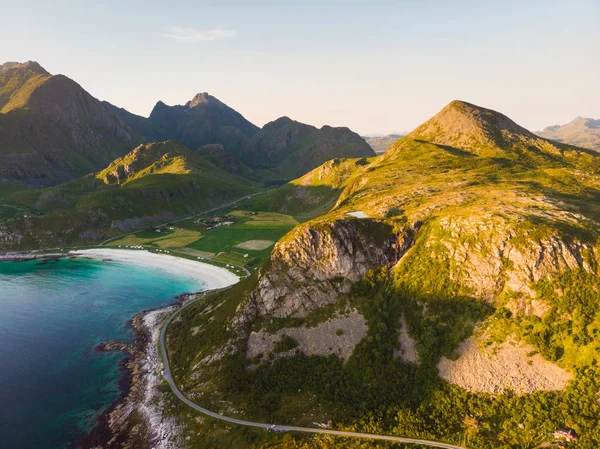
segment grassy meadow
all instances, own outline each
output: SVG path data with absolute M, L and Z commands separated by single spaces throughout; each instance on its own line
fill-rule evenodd
M 221 263 L 247 267 L 255 267 L 271 252 L 275 243 L 299 222 L 289 215 L 270 212 L 260 212 L 244 210 L 234 210 L 217 217 L 222 218 L 221 222 L 234 222 L 230 225 L 208 226 L 215 217 L 194 218 L 179 222 L 174 226 L 167 226 L 149 229 L 132 234 L 108 243 L 109 247 L 140 246 L 151 248 L 173 250 L 175 255 L 206 259 Z

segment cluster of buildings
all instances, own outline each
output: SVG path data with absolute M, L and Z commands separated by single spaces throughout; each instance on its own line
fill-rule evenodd
M 155 232 L 160 233 L 167 230 L 173 231 L 176 229 L 172 226 L 167 226 L 169 227 L 159 227 L 155 228 Z
M 216 216 L 210 217 L 203 219 L 198 219 L 194 221 L 195 224 L 204 225 L 204 229 L 207 230 L 223 226 L 230 226 L 234 224 L 235 220 L 233 216 L 225 215 L 227 216 Z

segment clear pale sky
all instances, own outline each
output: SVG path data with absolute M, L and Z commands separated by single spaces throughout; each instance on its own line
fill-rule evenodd
M 345 126 L 363 134 L 408 131 L 431 116 L 453 99 L 460 99 L 504 112 L 525 127 L 535 131 L 548 125 L 565 123 L 578 116 L 600 118 L 600 0 L 496 0 L 316 1 L 127 1 L 1 0 L 0 62 L 35 60 L 52 73 L 62 73 L 77 81 L 93 95 L 146 117 L 158 99 L 168 104 L 183 104 L 199 92 L 209 92 L 260 126 L 283 115 L 311 124 Z

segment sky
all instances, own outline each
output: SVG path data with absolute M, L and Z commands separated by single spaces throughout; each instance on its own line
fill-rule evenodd
M 199 92 L 209 92 L 259 126 L 283 116 L 314 125 L 346 126 L 362 134 L 410 131 L 456 98 L 503 112 L 518 123 L 534 131 L 549 125 L 566 123 L 577 116 L 600 118 L 600 0 L 474 0 L 407 0 L 399 1 L 309 0 L 247 1 L 59 0 L 0 0 L 0 62 L 35 60 L 53 74 L 62 73 L 79 82 L 91 95 L 147 117 L 158 99 L 168 104 L 183 104 Z

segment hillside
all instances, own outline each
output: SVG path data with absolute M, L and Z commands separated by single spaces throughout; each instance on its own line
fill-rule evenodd
M 325 126 L 319 129 L 315 127 L 292 120 L 287 117 L 283 117 L 265 125 L 250 142 L 249 147 L 241 156 L 247 164 L 260 168 L 270 168 L 282 179 L 293 179 L 298 177 L 327 161 L 336 158 L 371 157 L 375 155 L 373 151 L 359 135 L 346 128 L 340 128 Z
M 99 101 L 90 95 L 76 83 L 63 75 L 49 75 L 37 62 L 9 63 L 0 66 L 0 182 L 20 182 L 35 186 L 45 186 L 60 183 L 99 169 L 116 157 L 123 155 L 133 147 L 139 137 L 116 116 L 107 111 Z
M 260 130 L 237 112 L 207 93 L 200 93 L 184 105 L 170 107 L 159 101 L 150 115 L 149 121 L 160 139 L 177 139 L 192 149 L 209 148 L 208 145 L 221 145 L 225 151 L 219 151 L 226 161 L 218 163 L 213 146 L 211 153 L 214 162 L 221 166 L 233 165 L 238 168 L 242 164 L 251 169 L 262 170 L 261 174 L 251 173 L 246 169 L 250 177 L 271 180 L 286 180 L 293 179 L 304 174 L 328 160 L 338 157 L 369 157 L 375 154 L 361 137 L 346 128 L 336 128 L 325 126 L 320 129 L 283 117 L 267 124 Z M 142 132 L 142 124 L 133 124 L 132 117 L 125 117 L 124 121 L 131 124 L 138 131 Z M 234 164 L 232 157 L 238 158 Z
M 10 62 L 0 65 L 0 113 L 6 113 L 13 109 L 21 107 L 27 104 L 32 92 L 39 86 L 49 79 L 51 75 L 37 63 L 32 61 L 24 63 Z
M 578 146 L 584 148 L 600 151 L 600 120 L 596 120 L 589 118 L 578 117 L 564 125 L 556 125 L 547 127 L 543 130 L 536 133 L 540 136 L 555 141 Z
M 441 440 L 476 448 L 531 448 L 550 441 L 548 436 L 558 427 L 574 428 L 580 438 L 573 447 L 592 449 L 600 444 L 598 391 L 600 387 L 598 330 L 600 326 L 598 295 L 600 288 L 600 157 L 593 152 L 541 139 L 500 113 L 456 100 L 377 159 L 332 160 L 300 179 L 249 203 L 255 207 L 309 216 L 311 207 L 327 209 L 324 214 L 297 226 L 277 243 L 270 257 L 257 274 L 229 290 L 214 293 L 190 307 L 170 329 L 168 338 L 174 375 L 188 396 L 220 413 L 288 424 L 330 423 L 331 427 Z M 204 425 L 184 420 L 191 432 L 199 432 L 198 443 L 218 447 L 218 438 Z M 279 439 L 264 447 L 308 448 L 302 440 Z M 354 447 L 349 443 L 322 438 L 309 444 L 322 447 Z
M 156 104 L 150 115 L 149 120 L 157 130 L 159 139 L 163 140 L 172 139 L 177 139 L 191 149 L 195 150 L 206 144 L 221 144 L 231 151 L 238 152 L 247 144 L 248 139 L 258 132 L 258 128 L 247 120 L 239 113 L 207 93 L 199 93 L 184 105 L 168 106 L 160 101 Z
M 363 137 L 372 149 L 379 155 L 385 153 L 397 140 L 406 135 L 407 134 L 390 134 L 383 136 L 367 136 Z
M 208 93 L 199 93 L 184 105 L 167 106 L 161 100 L 157 103 L 148 120 L 106 103 L 106 108 L 117 116 L 126 124 L 148 140 L 160 140 L 177 139 L 191 149 L 206 153 L 212 162 L 226 170 L 231 166 L 232 172 L 267 184 L 293 179 L 304 174 L 328 160 L 338 157 L 372 157 L 374 153 L 362 138 L 348 129 L 325 126 L 320 129 L 283 117 L 267 124 L 261 130 L 236 111 Z
M 110 237 L 162 223 L 203 211 L 257 190 L 253 182 L 222 170 L 178 142 L 169 141 L 139 145 L 127 155 L 117 159 L 101 171 L 48 189 L 20 191 L 9 194 L 10 201 L 28 210 L 28 217 L 10 221 L 0 226 L 0 249 L 29 249 L 99 242 Z

